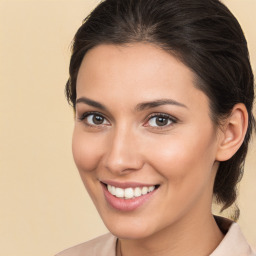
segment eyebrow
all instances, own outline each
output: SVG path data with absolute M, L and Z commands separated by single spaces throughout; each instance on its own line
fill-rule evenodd
M 153 108 L 164 105 L 173 105 L 181 107 L 188 108 L 187 106 L 183 104 L 172 99 L 159 99 L 157 100 L 156 100 L 140 103 L 137 106 L 136 104 L 135 110 L 138 111 L 144 111 L 142 110 Z M 96 101 L 89 99 L 85 97 L 82 97 L 76 100 L 76 104 L 81 103 L 83 103 L 96 108 L 107 111 L 107 108 L 102 104 Z
M 95 107 L 102 110 L 107 110 L 107 108 L 105 106 L 98 102 L 87 98 L 86 97 L 82 97 L 76 100 L 76 104 L 81 103 L 83 103 L 93 107 Z
M 152 108 L 164 105 L 173 105 L 181 107 L 188 108 L 187 106 L 183 104 L 172 99 L 161 99 L 157 100 L 141 103 L 136 106 L 136 110 L 139 111 L 143 111 L 143 110 Z

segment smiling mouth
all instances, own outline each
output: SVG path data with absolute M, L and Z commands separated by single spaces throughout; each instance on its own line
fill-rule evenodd
M 147 186 L 137 187 L 132 187 L 122 188 L 118 187 L 103 183 L 103 184 L 107 189 L 110 194 L 117 198 L 124 199 L 134 199 L 145 195 L 152 192 L 157 189 L 158 189 L 160 185 Z

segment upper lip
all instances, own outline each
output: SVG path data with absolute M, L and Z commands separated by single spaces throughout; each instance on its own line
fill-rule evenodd
M 131 188 L 142 187 L 146 187 L 155 186 L 159 184 L 150 184 L 146 183 L 148 184 L 143 183 L 130 181 L 124 182 L 120 182 L 108 180 L 99 180 L 103 183 L 107 185 L 109 185 L 120 188 Z

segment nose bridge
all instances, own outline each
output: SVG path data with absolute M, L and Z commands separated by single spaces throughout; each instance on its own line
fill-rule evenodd
M 128 171 L 137 170 L 141 168 L 142 164 L 142 159 L 138 151 L 136 140 L 136 132 L 132 128 L 127 125 L 123 124 L 113 128 L 108 147 L 106 157 L 106 167 L 111 171 L 117 173 L 123 173 L 124 171 Z

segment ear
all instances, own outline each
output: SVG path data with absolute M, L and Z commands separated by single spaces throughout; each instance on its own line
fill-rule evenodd
M 247 130 L 248 124 L 248 113 L 246 108 L 244 104 L 240 103 L 234 106 L 230 116 L 226 119 L 224 125 L 223 124 L 219 130 L 219 141 L 218 148 L 216 156 L 216 160 L 219 161 L 224 161 L 228 160 L 235 154 L 242 144 Z

